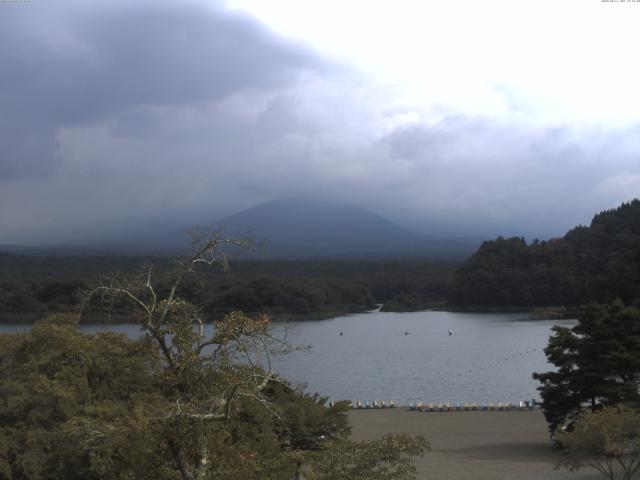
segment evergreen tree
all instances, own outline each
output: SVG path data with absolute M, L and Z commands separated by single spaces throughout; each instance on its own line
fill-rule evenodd
M 603 212 L 595 216 L 589 226 L 578 226 L 562 237 L 527 245 L 522 238 L 499 238 L 484 243 L 456 273 L 449 287 L 449 300 L 453 305 L 467 307 L 534 307 L 557 306 L 576 307 L 589 302 L 607 302 L 619 297 L 628 304 L 640 301 L 640 200 L 636 199 L 615 209 Z
M 638 380 L 640 376 L 640 310 L 633 307 L 625 307 L 619 299 L 607 305 L 592 304 L 586 307 L 575 326 L 571 328 L 556 326 L 545 350 L 549 362 L 557 367 L 556 371 L 532 374 L 534 378 L 543 384 L 539 387 L 543 401 L 543 409 L 552 433 L 569 419 L 574 418 L 584 407 L 595 411 L 605 405 L 626 402 L 638 403 L 640 399 L 638 391 Z

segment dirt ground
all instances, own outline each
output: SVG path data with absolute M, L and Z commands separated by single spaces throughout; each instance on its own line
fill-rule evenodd
M 420 479 L 452 480 L 456 479 L 499 480 L 514 479 L 586 480 L 605 478 L 594 470 L 584 469 L 577 472 L 555 469 L 559 459 L 558 453 L 552 450 L 545 420 L 540 411 L 433 412 L 424 414 L 402 407 L 394 409 L 374 409 L 352 410 L 349 414 L 352 430 L 352 437 L 357 440 L 376 438 L 388 433 L 422 434 L 431 444 L 431 450 L 422 458 L 416 460 Z

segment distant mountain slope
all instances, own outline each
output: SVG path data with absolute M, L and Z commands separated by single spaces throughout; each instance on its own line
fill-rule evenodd
M 299 198 L 282 198 L 263 203 L 240 212 L 215 223 L 227 232 L 243 231 L 249 229 L 258 238 L 265 238 L 270 241 L 269 254 L 275 257 L 325 256 L 362 254 L 378 252 L 390 253 L 423 248 L 428 243 L 428 239 L 399 227 L 386 219 L 368 210 L 353 206 L 324 201 Z
M 480 242 L 473 239 L 436 240 L 407 230 L 368 210 L 354 206 L 305 198 L 280 198 L 248 208 L 211 224 L 214 229 L 221 229 L 224 234 L 244 236 L 249 233 L 258 240 L 267 240 L 266 257 L 277 259 L 321 259 L 332 258 L 369 260 L 426 256 L 446 260 L 458 260 L 469 255 Z M 36 245 L 0 247 L 0 251 L 35 254 L 88 255 L 107 253 L 146 255 L 168 255 L 188 252 L 190 248 L 187 218 L 183 228 L 174 228 L 177 224 L 175 219 L 163 228 L 161 221 L 154 221 L 152 228 L 144 229 L 134 222 L 126 228 L 115 228 L 111 231 L 104 226 L 93 235 L 67 242 L 42 242 Z M 231 253 L 257 258 L 257 255 L 238 250 Z
M 595 301 L 602 302 L 618 296 L 627 303 L 640 301 L 640 201 L 636 199 L 617 208 L 595 215 L 589 227 L 579 226 L 570 231 L 562 238 L 527 245 L 523 239 L 513 238 L 484 242 L 477 252 L 459 269 L 449 287 L 451 303 L 458 306 L 479 306 L 494 307 L 517 306 L 525 307 L 558 305 L 573 306 Z

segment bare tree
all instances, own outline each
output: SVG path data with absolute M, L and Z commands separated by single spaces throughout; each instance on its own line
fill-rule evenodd
M 161 272 L 171 283 L 160 289 L 157 278 L 161 276 L 152 265 L 145 265 L 143 273 L 132 279 L 117 275 L 91 290 L 87 296 L 87 302 L 98 299 L 102 304 L 112 305 L 123 300 L 133 306 L 133 318 L 140 324 L 147 339 L 156 346 L 161 356 L 164 369 L 162 383 L 169 407 L 155 416 L 155 421 L 162 423 L 171 431 L 189 437 L 189 441 L 179 441 L 178 436 L 169 436 L 167 440 L 176 464 L 185 480 L 206 479 L 215 468 L 212 464 L 211 439 L 216 433 L 216 422 L 228 422 L 233 416 L 239 403 L 248 401 L 260 406 L 271 416 L 278 418 L 280 414 L 262 393 L 269 382 L 280 381 L 271 368 L 271 355 L 291 351 L 286 339 L 278 338 L 270 332 L 270 320 L 265 316 L 251 317 L 240 312 L 233 312 L 218 321 L 208 321 L 198 307 L 179 296 L 179 289 L 187 276 L 192 276 L 199 281 L 198 271 L 203 267 L 219 266 L 225 272 L 229 266 L 229 258 L 225 251 L 225 247 L 234 246 L 249 250 L 257 247 L 253 241 L 239 238 L 227 237 L 197 229 L 193 234 L 193 253 L 189 258 L 175 260 L 170 272 Z
M 271 356 L 290 352 L 294 347 L 287 342 L 285 329 L 282 336 L 273 335 L 269 318 L 263 315 L 254 317 L 235 311 L 216 322 L 206 318 L 200 308 L 180 296 L 180 289 L 188 276 L 200 281 L 200 269 L 218 265 L 225 272 L 230 264 L 224 248 L 231 246 L 247 249 L 259 248 L 253 241 L 198 230 L 193 233 L 193 253 L 189 258 L 175 260 L 169 270 L 162 271 L 153 265 L 147 265 L 134 278 L 117 275 L 88 292 L 87 302 L 97 302 L 110 308 L 124 301 L 132 305 L 132 317 L 142 327 L 144 341 L 150 342 L 160 359 L 159 394 L 156 401 L 147 399 L 138 429 L 152 437 L 151 445 L 157 441 L 172 458 L 172 471 L 176 469 L 184 480 L 266 478 L 352 479 L 365 478 L 390 480 L 415 478 L 415 469 L 409 457 L 423 454 L 429 444 L 421 437 L 389 436 L 377 441 L 353 442 L 346 438 L 347 427 L 336 427 L 334 439 L 331 434 L 312 451 L 299 450 L 278 444 L 267 462 L 274 473 L 264 478 L 255 451 L 251 448 L 235 451 L 227 445 L 244 425 L 238 419 L 244 416 L 258 422 L 266 418 L 287 430 L 287 421 L 267 393 L 275 384 L 291 391 L 289 384 L 279 378 L 272 369 Z M 108 434 L 84 420 L 71 428 L 79 435 L 84 435 L 88 446 L 104 441 Z M 303 408 L 310 406 L 299 393 Z M 235 460 L 229 465 L 229 453 Z M 314 399 L 314 408 L 320 408 Z

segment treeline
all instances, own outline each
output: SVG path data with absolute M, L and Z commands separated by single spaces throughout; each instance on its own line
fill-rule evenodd
M 11 282 L 0 282 L 0 320 L 9 323 L 13 322 L 37 320 L 49 313 L 59 313 L 77 310 L 82 301 L 82 292 L 89 290 L 87 283 L 77 280 L 51 280 L 40 282 L 27 281 Z
M 188 282 L 178 292 L 191 302 L 198 305 L 213 319 L 218 319 L 237 309 L 249 314 L 265 313 L 278 320 L 289 319 L 317 319 L 375 308 L 375 301 L 370 291 L 365 287 L 313 279 L 263 277 L 250 281 L 221 282 L 214 287 L 201 288 L 196 282 Z M 30 282 L 0 283 L 0 320 L 7 323 L 37 320 L 47 314 L 78 311 L 91 285 L 81 281 L 52 280 L 39 283 Z M 125 320 L 130 316 L 130 307 L 126 305 L 100 305 L 96 302 L 91 302 L 86 317 L 94 321 L 105 321 L 105 315 L 109 315 L 112 321 Z
M 589 226 L 580 226 L 568 232 L 564 237 L 547 241 L 534 240 L 530 245 L 522 238 L 499 238 L 493 241 L 484 242 L 477 252 L 457 271 L 449 287 L 449 299 L 451 304 L 458 307 L 512 307 L 577 306 L 592 302 L 606 302 L 614 298 L 620 298 L 627 304 L 637 303 L 640 298 L 640 200 L 622 204 L 619 208 L 603 212 L 595 216 Z
M 181 285 L 179 294 L 198 306 L 213 318 L 218 318 L 233 310 L 240 310 L 250 313 L 266 313 L 277 319 L 317 319 L 372 309 L 377 304 L 385 304 L 385 310 L 397 311 L 416 310 L 442 304 L 446 297 L 446 288 L 458 264 L 433 262 L 422 259 L 415 260 L 368 262 L 342 261 L 233 261 L 227 274 L 211 268 L 201 269 L 200 278 L 190 278 Z M 0 322 L 11 323 L 37 320 L 47 314 L 76 311 L 90 289 L 101 283 L 109 282 L 112 277 L 135 278 L 145 274 L 145 265 L 153 264 L 156 272 L 170 272 L 175 266 L 170 258 L 113 257 L 38 257 L 0 254 Z M 125 305 L 111 305 L 110 321 L 126 320 L 129 314 Z M 86 318 L 96 321 L 104 321 L 106 312 L 104 306 L 93 305 Z
M 277 319 L 294 319 L 298 318 L 309 319 L 325 318 L 346 313 L 358 312 L 375 307 L 375 301 L 369 289 L 362 286 L 350 284 L 342 284 L 332 281 L 303 278 L 288 278 L 262 277 L 254 280 L 220 284 L 215 288 L 203 292 L 196 301 L 204 306 L 204 311 L 214 318 L 219 318 L 234 310 L 240 310 L 246 313 L 265 313 Z

